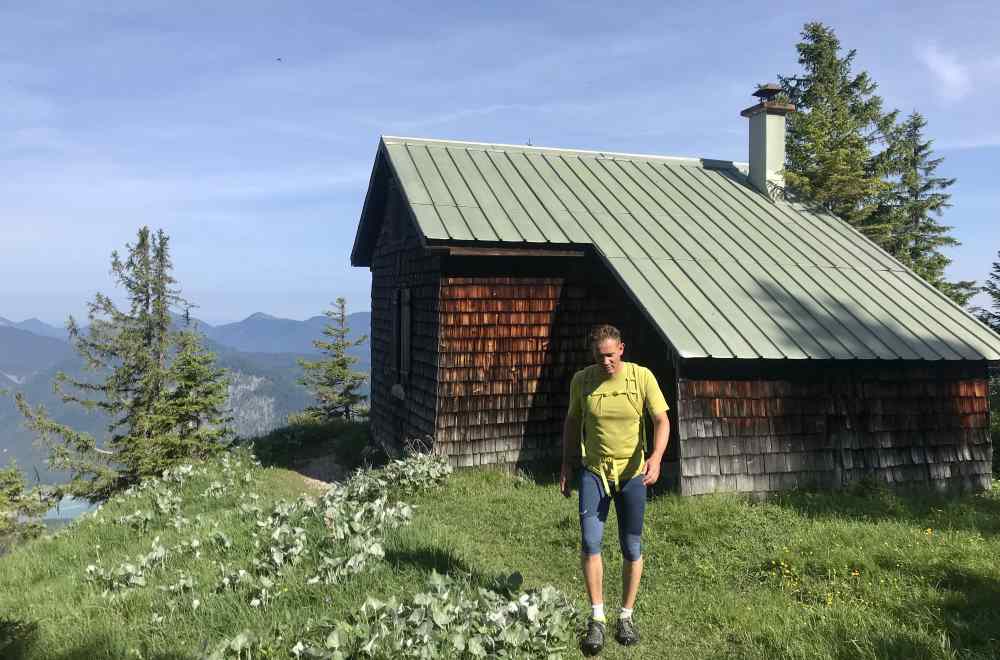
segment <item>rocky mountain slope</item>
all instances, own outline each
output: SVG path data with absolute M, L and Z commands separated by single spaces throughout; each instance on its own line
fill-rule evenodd
M 289 414 L 301 410 L 312 403 L 311 395 L 297 382 L 301 374 L 298 358 L 316 359 L 317 353 L 310 342 L 321 337 L 327 317 L 321 316 L 303 321 L 281 319 L 263 314 L 255 314 L 243 321 L 216 327 L 199 322 L 197 326 L 206 336 L 206 346 L 216 354 L 219 364 L 230 371 L 230 403 L 234 430 L 241 438 L 259 435 L 284 424 Z M 14 323 L 4 320 L 0 328 L 0 390 L 21 392 L 32 405 L 43 405 L 57 421 L 102 438 L 109 420 L 99 413 L 87 413 L 78 406 L 64 405 L 52 391 L 52 380 L 60 370 L 79 378 L 85 375 L 84 365 L 66 341 L 36 334 L 22 329 L 28 322 Z M 0 466 L 14 458 L 33 478 L 36 473 L 44 482 L 60 478 L 44 468 L 44 452 L 33 443 L 34 437 L 22 426 L 21 417 L 10 396 L 0 396 Z M 349 316 L 352 337 L 367 334 L 370 321 L 368 312 Z M 356 367 L 360 372 L 369 370 L 368 343 L 350 351 L 360 360 Z
M 64 341 L 50 337 L 40 336 L 12 325 L 0 325 L 0 387 L 22 384 L 32 377 L 65 359 L 72 353 L 71 347 Z

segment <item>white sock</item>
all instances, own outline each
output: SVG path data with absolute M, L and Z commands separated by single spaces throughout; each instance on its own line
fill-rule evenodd
M 633 612 L 633 608 L 621 608 L 620 615 L 620 619 L 631 619 Z
M 605 621 L 604 603 L 592 605 L 592 618 L 596 621 Z

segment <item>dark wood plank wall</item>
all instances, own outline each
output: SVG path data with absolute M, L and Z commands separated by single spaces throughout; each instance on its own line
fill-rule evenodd
M 613 323 L 624 332 L 627 359 L 651 367 L 671 405 L 671 439 L 664 472 L 667 485 L 687 494 L 727 491 L 760 493 L 797 488 L 837 488 L 869 476 L 892 484 L 924 484 L 940 490 L 978 490 L 989 488 L 992 460 L 986 363 L 884 364 L 790 364 L 696 360 L 681 364 L 620 286 L 595 256 L 446 256 L 422 246 L 397 189 L 391 187 L 383 204 L 383 221 L 372 260 L 372 365 L 371 430 L 374 443 L 394 452 L 409 438 L 429 438 L 454 466 L 495 465 L 507 467 L 558 460 L 571 374 L 592 362 L 586 338 L 594 323 Z M 409 364 L 397 369 L 399 290 L 409 290 L 411 324 Z
M 798 488 L 837 488 L 868 476 L 892 484 L 922 484 L 940 490 L 981 490 L 990 488 L 992 448 L 988 430 L 988 384 L 985 364 L 938 364 L 913 366 L 828 366 L 806 365 L 796 368 L 759 367 L 756 375 L 746 367 L 733 367 L 728 378 L 723 364 L 704 369 L 683 367 L 679 386 L 681 494 L 732 491 L 761 493 Z
M 558 460 L 561 450 L 561 436 L 572 374 L 593 362 L 586 340 L 592 325 L 611 322 L 622 330 L 626 345 L 625 359 L 647 364 L 657 376 L 669 401 L 675 401 L 673 364 L 653 330 L 603 267 L 592 258 L 502 257 L 451 258 L 443 265 L 439 314 L 439 389 L 435 447 L 456 466 L 493 465 L 508 466 Z
M 398 451 L 408 439 L 424 439 L 433 435 L 437 392 L 438 297 L 441 259 L 422 247 L 398 190 L 391 188 L 384 206 L 383 222 L 372 259 L 371 394 L 370 428 L 373 442 L 389 452 Z M 409 289 L 410 321 L 410 363 L 397 370 L 396 357 L 400 338 L 396 336 L 400 312 L 399 291 Z

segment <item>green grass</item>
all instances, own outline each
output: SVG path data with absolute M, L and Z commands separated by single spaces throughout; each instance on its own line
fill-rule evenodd
M 602 657 L 759 658 L 995 658 L 1000 654 L 1000 497 L 995 493 L 952 499 L 896 495 L 875 488 L 835 494 L 794 494 L 763 504 L 729 496 L 690 498 L 662 495 L 649 504 L 644 539 L 646 570 L 636 612 L 644 642 L 634 650 L 624 650 L 611 641 Z M 49 540 L 34 542 L 0 560 L 0 649 L 5 638 L 19 640 L 0 655 L 36 658 L 194 658 L 206 646 L 245 629 L 280 632 L 290 647 L 310 620 L 345 617 L 370 597 L 406 596 L 421 590 L 430 571 L 466 574 L 484 584 L 496 574 L 521 571 L 527 588 L 550 583 L 573 595 L 582 609 L 587 606 L 578 565 L 578 521 L 575 500 L 561 497 L 552 483 L 493 472 L 466 471 L 450 476 L 445 486 L 412 499 L 419 507 L 413 524 L 392 536 L 383 563 L 339 586 L 306 585 L 314 556 L 293 569 L 278 587 L 284 590 L 265 612 L 250 607 L 233 593 L 213 594 L 218 560 L 234 566 L 252 552 L 250 530 L 239 514 L 236 488 L 217 500 L 199 496 L 215 475 L 195 478 L 183 487 L 185 517 L 202 513 L 202 522 L 178 531 L 158 519 L 145 535 L 129 528 L 86 520 Z M 86 567 L 100 556 L 106 567 L 147 551 L 155 534 L 167 547 L 197 535 L 207 535 L 216 523 L 235 543 L 228 551 L 207 549 L 201 560 L 174 558 L 144 587 L 111 601 L 83 579 Z M 297 496 L 303 487 L 294 473 L 271 467 L 259 471 L 253 488 L 265 501 Z M 613 513 L 606 533 L 606 601 L 612 612 L 620 605 L 620 561 Z M 177 570 L 189 571 L 203 593 L 199 609 L 157 588 L 177 582 Z M 135 510 L 135 500 L 107 505 L 99 517 L 111 519 Z M 153 624 L 154 612 L 165 618 Z
M 771 658 L 998 657 L 1000 647 L 1000 498 L 993 494 L 950 500 L 921 497 L 902 498 L 878 489 L 850 494 L 795 494 L 761 505 L 731 495 L 690 498 L 662 496 L 649 505 L 644 538 L 646 569 L 637 610 L 645 647 L 665 657 L 720 658 Z M 518 567 L 531 585 L 548 582 L 579 596 L 581 608 L 586 606 L 577 562 L 578 524 L 574 501 L 561 498 L 552 486 L 541 486 L 496 474 L 455 474 L 446 497 L 431 497 L 417 524 L 402 533 L 407 545 L 429 548 L 480 575 Z M 621 559 L 614 540 L 615 523 L 610 519 L 605 541 L 606 604 L 619 607 Z M 638 649 L 632 655 L 612 643 L 604 657 L 644 657 Z
M 299 416 L 295 421 L 261 436 L 240 441 L 241 445 L 252 445 L 259 460 L 266 466 L 295 467 L 317 458 L 332 456 L 347 470 L 361 466 L 363 451 L 369 441 L 368 423 L 339 420 L 318 421 Z

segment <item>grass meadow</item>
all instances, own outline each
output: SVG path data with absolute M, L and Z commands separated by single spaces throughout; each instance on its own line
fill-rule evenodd
M 69 660 L 108 658 L 201 658 L 219 641 L 246 630 L 281 638 L 288 657 L 299 634 L 315 620 L 345 618 L 371 597 L 407 596 L 420 590 L 432 571 L 464 576 L 484 586 L 498 574 L 523 573 L 526 588 L 551 584 L 571 595 L 582 612 L 588 609 L 578 565 L 578 522 L 575 500 L 562 498 L 551 478 L 484 471 L 458 471 L 443 484 L 409 499 L 417 507 L 412 523 L 387 536 L 384 559 L 337 585 L 307 584 L 318 560 L 314 551 L 282 574 L 266 607 L 252 606 L 242 594 L 214 589 L 223 571 L 241 565 L 255 552 L 252 519 L 242 509 L 251 500 L 264 510 L 280 499 L 294 499 L 309 488 L 296 473 L 275 466 L 219 473 L 214 466 L 173 489 L 178 503 L 161 513 L 142 496 L 118 499 L 58 534 L 20 547 L 0 560 L 0 657 Z M 628 650 L 609 640 L 603 658 L 1000 658 L 1000 498 L 996 492 L 958 498 L 900 495 L 870 485 L 841 493 L 794 493 L 762 504 L 735 496 L 657 496 L 648 506 L 644 542 L 646 570 L 635 615 L 644 641 Z M 144 575 L 144 583 L 107 595 L 87 575 L 87 566 L 115 567 L 150 552 L 155 540 L 170 552 Z M 620 562 L 612 513 L 605 538 L 606 599 L 612 619 L 621 599 Z M 146 523 L 128 517 L 140 508 L 154 513 Z M 306 529 L 307 538 L 322 529 Z

